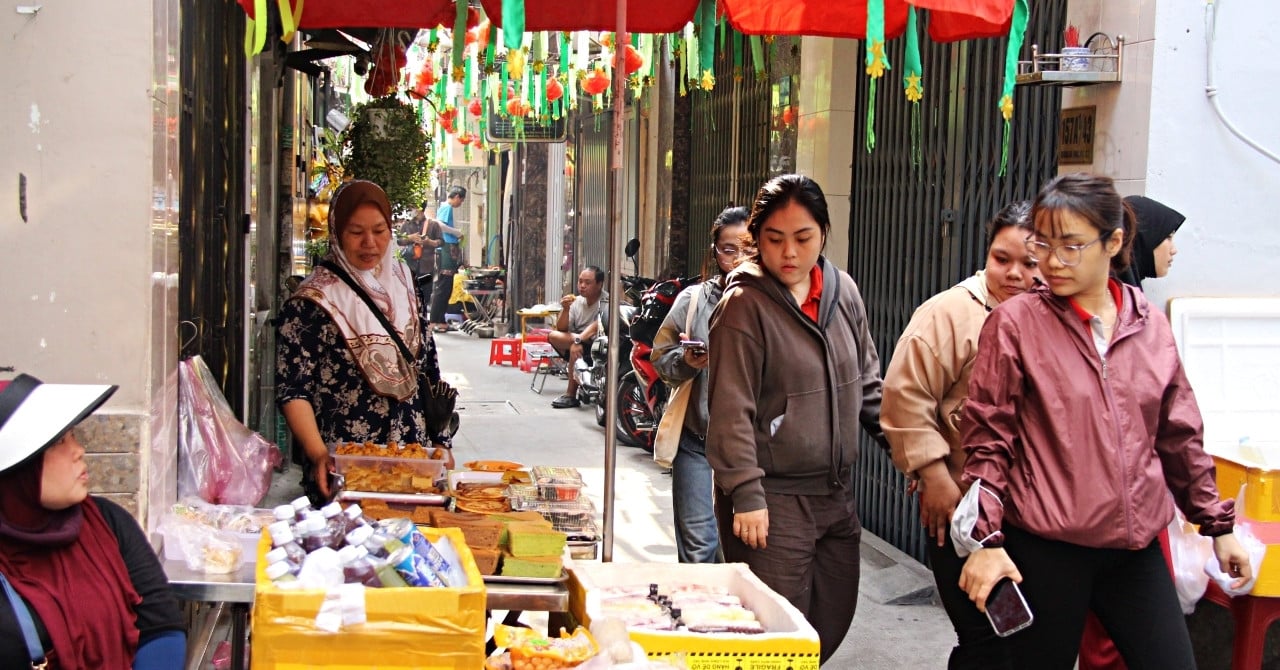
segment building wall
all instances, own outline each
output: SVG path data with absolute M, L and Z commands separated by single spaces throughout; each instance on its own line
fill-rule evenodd
M 1206 3 L 1146 0 L 1073 0 L 1068 15 L 1084 37 L 1097 30 L 1126 35 L 1122 84 L 1067 89 L 1062 106 L 1098 105 L 1094 165 L 1060 167 L 1061 172 L 1086 169 L 1115 178 L 1122 195 L 1143 194 L 1171 205 L 1188 217 L 1175 239 L 1179 250 L 1172 272 L 1164 279 L 1147 281 L 1143 287 L 1156 304 L 1163 305 L 1173 297 L 1273 295 L 1280 293 L 1280 276 L 1269 270 L 1280 250 L 1280 235 L 1275 234 L 1270 203 L 1262 194 L 1274 192 L 1280 181 L 1280 168 L 1231 135 L 1214 113 L 1206 95 Z M 1269 0 L 1233 0 L 1220 4 L 1215 51 L 1215 83 L 1220 104 L 1235 125 L 1273 152 L 1280 153 L 1280 127 L 1274 118 L 1280 94 L 1272 84 L 1280 79 L 1280 63 L 1262 56 L 1280 30 L 1280 6 Z
M 118 383 L 120 390 L 81 436 L 92 438 L 90 467 L 95 491 L 113 493 L 136 512 L 143 467 L 139 456 L 149 433 L 153 299 L 153 124 L 153 91 L 153 0 L 123 0 L 109 3 L 47 3 L 34 15 L 0 11 L 0 33 L 7 36 L 0 50 L 0 89 L 7 98 L 0 111 L 6 132 L 0 133 L 0 302 L 5 325 L 0 331 L 0 366 L 12 366 L 51 382 Z M 20 215 L 20 181 L 25 179 L 25 221 Z M 156 246 L 161 262 L 167 252 Z
M 853 138 L 857 112 L 855 103 L 858 79 L 864 76 L 859 42 L 855 40 L 807 37 L 800 40 L 799 112 L 795 171 L 811 177 L 821 186 L 827 199 L 832 228 L 824 254 L 843 267 L 849 257 L 850 222 L 852 183 Z

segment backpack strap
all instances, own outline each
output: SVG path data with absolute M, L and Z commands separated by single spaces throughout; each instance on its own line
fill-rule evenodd
M 29 607 L 20 597 L 2 573 L 0 573 L 0 583 L 14 611 L 29 653 L 31 666 L 35 670 L 43 670 L 48 663 Z

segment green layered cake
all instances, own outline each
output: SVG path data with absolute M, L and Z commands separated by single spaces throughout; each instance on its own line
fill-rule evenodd
M 509 553 L 504 553 L 502 559 L 501 575 L 511 577 L 540 578 L 547 578 L 552 579 L 560 577 L 562 573 L 562 561 L 560 556 L 539 556 L 517 557 Z
M 508 535 L 508 549 L 510 554 L 516 557 L 559 557 L 563 553 L 567 538 L 565 534 L 542 524 L 525 522 L 514 522 L 507 525 Z

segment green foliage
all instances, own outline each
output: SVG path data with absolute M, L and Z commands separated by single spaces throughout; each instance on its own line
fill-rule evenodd
M 344 173 L 351 177 L 375 182 L 385 190 L 394 211 L 403 212 L 416 209 L 424 198 L 429 186 L 430 139 L 422 129 L 413 107 L 393 95 L 373 100 L 356 108 L 352 122 L 343 135 Z

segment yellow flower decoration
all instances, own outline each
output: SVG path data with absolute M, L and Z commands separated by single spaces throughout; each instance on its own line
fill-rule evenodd
M 877 40 L 871 44 L 868 48 L 871 55 L 871 61 L 866 67 L 866 73 L 873 78 L 878 78 L 882 77 L 886 68 L 887 61 L 884 55 L 884 42 Z
M 1014 107 L 1011 95 L 1004 95 L 1000 101 L 1000 110 L 1004 119 L 1007 121 L 1011 120 L 1014 111 Z
M 526 58 L 523 48 L 519 49 L 512 49 L 507 52 L 507 64 L 508 74 L 511 79 L 521 79 L 523 75 Z
M 906 81 L 905 94 L 909 101 L 913 103 L 918 102 L 922 99 L 923 94 L 923 90 L 920 76 L 912 74 L 905 77 Z
M 709 91 L 713 89 L 715 84 L 715 78 L 712 70 L 708 69 L 703 71 L 700 81 L 700 87 L 704 90 Z
M 462 82 L 465 77 L 465 68 L 462 66 L 456 66 L 451 69 L 451 77 L 454 82 Z

